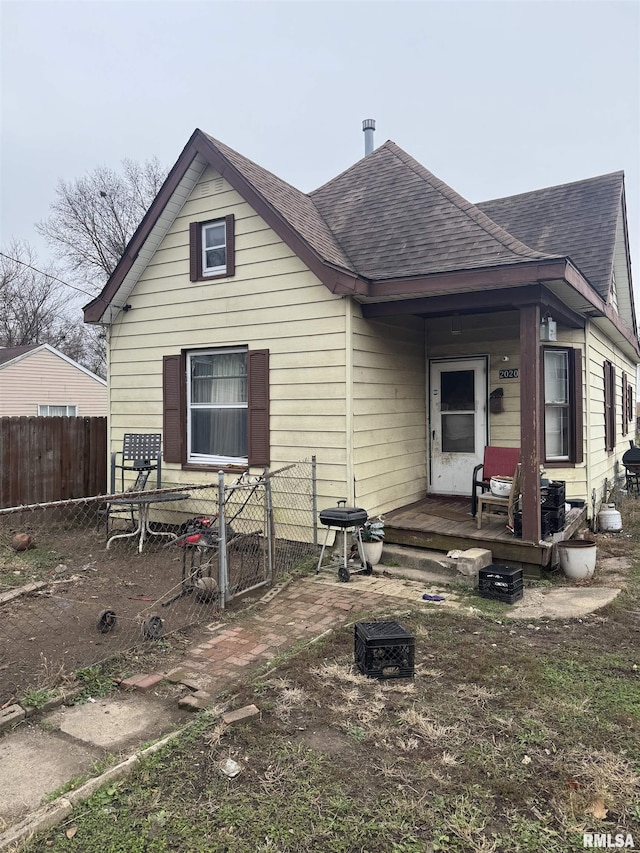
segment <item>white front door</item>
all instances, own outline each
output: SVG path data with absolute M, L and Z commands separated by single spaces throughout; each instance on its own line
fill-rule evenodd
M 485 358 L 456 359 L 431 361 L 429 397 L 430 401 L 430 491 L 438 494 L 471 496 L 472 473 L 475 465 L 482 463 L 487 435 L 487 363 Z

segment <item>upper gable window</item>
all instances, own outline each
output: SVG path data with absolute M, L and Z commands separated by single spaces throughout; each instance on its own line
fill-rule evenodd
M 190 281 L 203 281 L 217 278 L 234 276 L 235 270 L 234 220 L 233 214 L 223 218 L 201 222 L 194 222 L 190 224 Z
M 202 225 L 201 239 L 202 243 L 202 269 L 203 275 L 207 275 L 219 273 L 226 273 L 226 230 L 224 220 L 218 220 Z

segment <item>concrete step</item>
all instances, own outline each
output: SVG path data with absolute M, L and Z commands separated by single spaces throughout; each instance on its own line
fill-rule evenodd
M 380 564 L 375 567 L 376 571 L 395 577 L 400 577 L 436 585 L 448 585 L 460 583 L 469 586 L 473 586 L 479 568 L 489 565 L 492 561 L 491 552 L 478 549 L 472 549 L 462 552 L 459 558 L 447 557 L 445 553 L 407 546 L 385 544 Z

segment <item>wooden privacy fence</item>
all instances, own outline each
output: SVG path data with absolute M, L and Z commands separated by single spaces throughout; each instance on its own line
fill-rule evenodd
M 92 496 L 106 493 L 107 477 L 107 419 L 103 417 L 0 417 L 0 508 Z

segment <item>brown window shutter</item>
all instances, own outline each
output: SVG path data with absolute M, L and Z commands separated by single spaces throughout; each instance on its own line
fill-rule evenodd
M 610 451 L 614 450 L 615 440 L 615 368 L 611 362 L 605 361 L 603 366 L 604 374 L 604 422 L 605 430 L 605 450 Z
M 573 457 L 573 463 L 583 463 L 583 452 L 583 382 L 582 351 L 574 348 L 573 353 Z
M 604 373 L 604 408 L 605 446 L 605 450 L 611 450 L 610 424 L 611 390 L 611 384 L 610 363 L 606 360 L 603 365 Z
M 189 246 L 190 268 L 190 281 L 198 281 L 201 276 L 201 225 L 197 222 L 191 222 L 189 228 Z
M 623 372 L 622 377 L 622 395 L 621 399 L 622 421 L 622 434 L 623 436 L 628 434 L 628 385 L 626 372 Z
M 248 462 L 250 466 L 266 467 L 270 464 L 269 405 L 269 350 L 254 350 L 247 353 L 248 367 Z
M 226 243 L 226 275 L 231 276 L 235 275 L 235 234 L 234 215 L 232 214 L 225 217 Z
M 163 357 L 163 456 L 165 462 L 180 463 L 185 462 L 186 432 L 185 375 L 185 359 L 183 355 L 172 355 Z

